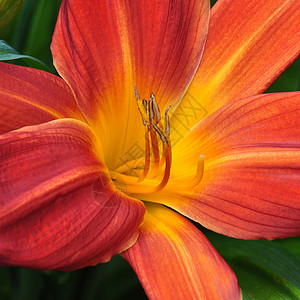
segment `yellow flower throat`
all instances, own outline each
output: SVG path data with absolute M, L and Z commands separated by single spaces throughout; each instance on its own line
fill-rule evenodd
M 145 128 L 145 155 L 143 162 L 139 159 L 127 163 L 117 168 L 114 172 L 110 172 L 111 177 L 118 189 L 119 189 L 127 194 L 137 194 L 154 193 L 164 189 L 169 180 L 170 176 L 172 159 L 172 155 L 170 135 L 170 123 L 168 113 L 170 106 L 169 106 L 162 117 L 160 110 L 155 97 L 152 92 L 149 100 L 141 99 L 135 86 L 135 96 L 138 109 L 141 115 L 143 124 Z M 201 180 L 203 175 L 204 157 L 200 156 L 198 161 L 198 165 L 196 175 L 193 179 L 189 179 L 188 182 L 182 183 L 179 185 L 184 189 L 192 187 L 198 184 Z M 143 169 L 139 176 L 139 177 L 121 174 L 129 168 L 127 167 L 141 166 L 143 163 Z M 159 140 L 162 142 L 159 145 Z M 164 170 L 162 171 L 163 166 L 164 166 Z

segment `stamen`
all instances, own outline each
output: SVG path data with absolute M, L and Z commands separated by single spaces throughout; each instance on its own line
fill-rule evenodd
M 147 123 L 147 107 L 148 106 L 144 107 L 144 100 L 142 101 L 140 97 L 136 88 L 137 87 L 133 87 L 135 88 L 135 96 L 138 109 L 141 115 L 144 126 L 145 126 L 149 125 Z
M 149 135 L 149 131 L 150 131 L 148 126 L 146 126 L 145 129 L 145 162 L 143 172 L 141 175 L 139 179 L 139 182 L 144 180 L 148 173 L 150 168 L 150 148 Z
M 154 118 L 155 114 L 154 116 L 153 104 L 153 100 L 151 98 L 148 102 L 148 106 L 149 118 L 149 122 L 151 125 Z
M 175 184 L 174 182 L 167 186 L 170 177 L 172 160 L 172 156 L 170 136 L 170 122 L 168 114 L 170 107 L 169 105 L 162 117 L 155 97 L 152 92 L 149 100 L 141 99 L 135 86 L 135 96 L 138 108 L 142 118 L 143 123 L 145 127 L 145 152 L 144 165 L 142 162 L 142 158 L 137 158 L 119 167 L 118 169 L 111 173 L 111 177 L 115 182 L 116 186 L 128 194 L 145 194 L 158 192 L 166 187 L 168 189 L 171 188 L 176 190 L 180 189 L 185 190 L 193 187 L 199 184 L 203 176 L 204 162 L 204 156 L 199 157 L 196 174 L 193 179 L 186 184 L 185 183 Z M 132 176 L 123 174 L 131 170 L 128 165 L 136 170 L 141 175 Z M 151 159 L 151 147 L 153 157 Z M 161 142 L 161 146 L 159 143 L 159 138 Z M 164 165 L 164 171 L 162 169 Z
M 159 147 L 156 132 L 155 134 L 155 129 L 154 131 L 152 126 L 151 125 L 150 130 L 151 142 L 152 150 L 154 161 L 154 169 L 155 173 L 156 173 L 159 167 L 160 158 Z
M 158 134 L 163 143 L 167 143 L 168 145 L 168 141 L 162 130 L 156 125 L 158 124 L 152 123 L 153 127 Z
M 166 122 L 165 127 L 165 133 L 168 135 L 166 136 L 170 136 L 170 128 L 169 119 L 168 112 L 171 107 L 170 105 L 166 110 L 165 113 L 165 124 Z
M 198 185 L 201 181 L 203 177 L 204 171 L 204 155 L 200 155 L 198 159 L 197 169 L 196 173 L 194 177 L 189 183 L 186 187 L 188 189 L 192 188 Z
M 180 182 L 180 184 L 176 183 L 170 184 L 169 188 L 173 190 L 179 191 L 190 190 L 192 189 L 200 183 L 203 177 L 204 171 L 204 155 L 200 155 L 198 159 L 197 168 L 196 173 L 192 179 L 186 180 L 184 182 Z
M 134 87 L 135 93 L 135 97 L 136 99 L 140 99 L 140 97 L 137 89 L 135 85 Z
M 152 104 L 155 111 L 155 122 L 158 123 L 160 122 L 161 118 L 159 107 L 157 103 L 156 99 L 153 93 L 151 93 L 150 98 L 152 100 Z
M 153 106 L 153 100 L 151 97 L 150 100 L 148 102 L 148 106 L 150 130 L 151 141 L 152 149 L 154 160 L 154 167 L 155 173 L 157 172 L 159 165 L 160 158 L 158 142 L 157 137 L 153 128 L 153 119 L 156 118 L 155 111 L 154 113 Z
M 147 100 L 145 99 L 143 99 L 143 105 L 146 111 L 147 111 Z
M 111 178 L 116 181 L 117 187 L 121 190 L 126 190 L 126 194 L 144 194 L 153 193 L 157 192 L 161 190 L 165 187 L 169 180 L 172 160 L 172 154 L 171 149 L 166 143 L 163 146 L 164 149 L 165 165 L 164 175 L 160 183 L 156 186 L 149 183 L 149 181 L 145 184 L 141 183 L 138 181 L 134 181 L 134 177 L 121 174 L 115 172 L 111 172 Z
M 169 147 L 169 144 L 165 144 L 164 142 L 163 146 L 165 161 L 165 165 L 164 176 L 162 180 L 158 186 L 156 186 L 153 192 L 157 192 L 161 190 L 165 187 L 169 180 L 171 167 L 172 157 L 171 147 Z

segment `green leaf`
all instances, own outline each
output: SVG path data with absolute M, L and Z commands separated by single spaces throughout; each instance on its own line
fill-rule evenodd
M 22 6 L 24 0 L 4 0 L 0 1 L 0 28 L 4 27 L 6 24 L 10 22 L 12 18 L 16 15 Z
M 248 241 L 229 238 L 209 232 L 207 235 L 208 238 L 231 267 L 237 276 L 240 286 L 243 292 L 244 299 L 262 299 L 275 300 L 282 299 L 286 300 L 291 299 L 297 300 L 300 299 L 300 261 L 289 251 L 281 246 L 275 241 L 271 242 L 259 240 L 260 241 Z
M 241 299 L 246 300 L 250 300 L 252 299 L 248 297 L 247 294 L 246 295 L 244 291 L 242 291 L 243 298 Z
M 290 91 L 298 91 L 300 88 L 300 58 L 298 58 L 278 79 L 270 86 L 266 92 L 267 93 L 281 92 Z
M 37 59 L 33 57 L 26 55 L 22 55 L 8 44 L 5 41 L 1 40 L 0 41 L 0 61 L 7 61 L 19 59 L 26 59 L 27 65 L 31 67 L 36 67 L 42 69 L 47 70 L 47 67 L 44 63 Z
M 300 262 L 300 237 L 295 237 L 293 238 L 281 239 L 272 241 L 272 243 L 276 243 L 285 248 L 295 256 Z
M 12 30 L 10 35 L 6 39 L 11 45 L 21 53 L 37 58 L 44 62 L 52 73 L 57 74 L 52 61 L 52 55 L 50 49 L 50 45 L 61 1 L 62 0 L 25 0 L 23 8 L 20 12 L 18 20 L 16 22 L 15 30 Z

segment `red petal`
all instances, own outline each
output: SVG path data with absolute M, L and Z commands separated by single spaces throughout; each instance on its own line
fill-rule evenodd
M 204 235 L 185 218 L 165 207 L 158 205 L 147 205 L 147 213 L 137 242 L 130 248 L 121 255 L 130 263 L 137 275 L 150 299 L 241 299 L 240 292 L 236 278 L 233 272 L 209 242 Z
M 210 26 L 206 45 L 199 69 L 181 105 L 187 115 L 192 112 L 186 107 L 195 106 L 201 110 L 193 109 L 194 114 L 189 119 L 191 126 L 199 121 L 205 114 L 209 114 L 230 102 L 236 100 L 263 92 L 298 56 L 300 52 L 300 0 L 268 0 L 260 1 L 238 0 L 219 0 L 213 8 L 210 22 Z
M 0 166 L 1 170 L 0 183 L 0 224 L 1 228 L 0 239 L 0 265 L 13 265 L 33 268 L 71 270 L 109 260 L 112 255 L 126 249 L 135 242 L 145 209 L 143 204 L 128 197 L 115 190 L 108 174 L 108 170 L 101 160 L 100 148 L 96 139 L 91 131 L 84 123 L 73 120 L 59 120 L 40 125 L 28 127 L 0 136 Z
M 165 191 L 154 197 L 144 198 L 150 201 L 155 201 L 168 205 L 213 230 L 223 234 L 239 238 L 252 239 L 262 238 L 271 239 L 295 236 L 300 235 L 300 92 L 262 95 L 244 99 L 229 105 L 216 112 L 197 125 L 186 139 L 174 149 L 173 180 Z M 196 169 L 197 160 L 199 155 L 205 155 L 205 166 L 203 179 L 197 187 L 188 191 L 180 191 L 180 187 L 190 181 Z
M 40 124 L 55 119 L 68 117 L 84 120 L 76 104 L 70 89 L 67 85 L 61 78 L 43 71 L 4 63 L 0 63 L 0 76 L 2 79 L 0 82 L 0 134 L 26 126 Z
M 141 97 L 149 99 L 151 91 L 155 94 L 163 109 L 164 104 L 169 105 L 177 101 L 182 97 L 198 66 L 202 54 L 208 28 L 209 6 L 209 0 L 182 0 L 174 2 L 157 0 L 129 1 L 97 1 L 93 0 L 85 1 L 64 0 L 62 4 L 52 43 L 52 49 L 55 65 L 58 71 L 69 84 L 74 91 L 80 107 L 89 122 L 104 140 L 104 145 L 114 144 L 115 151 L 130 147 L 139 136 L 143 136 L 143 128 L 139 113 L 135 103 L 134 86 L 138 88 Z M 112 152 L 110 147 L 104 149 L 105 155 L 109 156 Z M 106 161 L 116 161 L 113 157 L 106 157 Z M 135 131 L 136 135 L 127 135 L 130 131 Z M 119 155 L 114 153 L 114 157 Z

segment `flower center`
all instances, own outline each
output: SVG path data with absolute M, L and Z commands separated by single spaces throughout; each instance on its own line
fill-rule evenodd
M 143 160 L 139 159 L 136 159 L 125 164 L 119 167 L 113 172 L 111 172 L 111 177 L 115 184 L 119 189 L 127 194 L 137 194 L 154 193 L 163 189 L 168 183 L 170 176 L 172 157 L 170 134 L 170 123 L 168 113 L 171 106 L 167 108 L 163 116 L 161 115 L 160 110 L 155 97 L 152 92 L 149 100 L 141 99 L 135 86 L 135 96 L 138 109 L 141 115 L 143 124 L 145 128 L 145 156 Z M 201 180 L 203 175 L 204 157 L 200 155 L 198 162 L 196 176 L 186 184 L 180 184 L 181 188 L 188 189 L 198 184 Z M 140 169 L 140 176 L 129 176 L 122 173 L 130 167 L 133 168 Z M 142 170 L 139 168 L 143 165 Z

